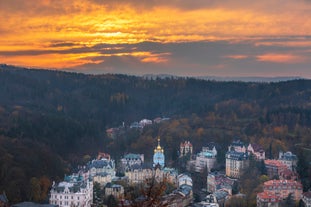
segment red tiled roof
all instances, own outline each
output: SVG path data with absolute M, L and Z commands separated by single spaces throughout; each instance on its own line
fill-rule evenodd
M 277 202 L 280 200 L 279 196 L 275 195 L 275 193 L 268 192 L 264 191 L 265 192 L 258 193 L 257 196 L 259 199 L 269 200 L 274 199 L 276 203 Z

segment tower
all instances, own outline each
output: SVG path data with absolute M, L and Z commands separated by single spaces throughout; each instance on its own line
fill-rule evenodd
M 164 167 L 165 163 L 164 149 L 160 146 L 160 138 L 158 138 L 158 145 L 154 150 L 153 163 L 153 167 L 157 166 L 155 165 L 160 165 L 162 169 Z

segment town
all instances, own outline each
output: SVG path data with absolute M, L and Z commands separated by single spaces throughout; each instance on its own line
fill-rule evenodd
M 165 150 L 161 145 L 160 137 L 157 137 L 153 151 L 152 162 L 145 162 L 144 154 L 125 153 L 120 160 L 114 160 L 108 153 L 99 152 L 97 157 L 89 161 L 86 165 L 77 167 L 72 174 L 65 176 L 63 181 L 52 184 L 49 197 L 49 204 L 37 204 L 29 202 L 25 202 L 13 205 L 13 207 L 45 206 L 50 207 L 80 207 L 121 206 L 158 206 L 181 207 L 189 206 L 200 207 L 212 207 L 245 206 L 245 194 L 241 193 L 238 186 L 244 174 L 249 173 L 250 168 L 255 167 L 254 163 L 259 164 L 262 171 L 260 178 L 262 182 L 262 190 L 257 193 L 256 200 L 257 207 L 272 207 L 291 206 L 291 204 L 300 203 L 305 206 L 311 206 L 311 192 L 303 192 L 303 188 L 296 170 L 298 159 L 296 155 L 289 151 L 285 152 L 280 151 L 277 159 L 267 159 L 264 150 L 258 143 L 245 143 L 239 140 L 235 140 L 229 144 L 225 156 L 225 170 L 217 171 L 217 147 L 217 143 L 208 143 L 195 155 L 191 141 L 186 140 L 180 143 L 180 148 L 175 150 L 179 153 L 180 164 L 185 166 L 184 173 L 166 164 Z M 169 118 L 158 118 L 153 121 L 145 119 L 131 124 L 130 128 L 141 129 L 148 125 L 169 120 Z M 193 184 L 199 174 L 205 176 L 206 186 L 198 192 L 194 193 Z M 122 127 L 109 129 L 106 132 L 109 137 L 114 138 L 124 127 L 124 123 Z M 6 207 L 7 199 L 4 194 L 0 196 L 0 206 Z

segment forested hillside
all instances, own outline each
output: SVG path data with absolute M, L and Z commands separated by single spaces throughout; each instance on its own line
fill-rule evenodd
M 176 149 L 180 141 L 187 139 L 193 142 L 197 151 L 206 143 L 212 141 L 217 142 L 223 147 L 237 137 L 245 141 L 257 142 L 263 145 L 271 157 L 275 156 L 279 149 L 296 151 L 298 147 L 309 150 L 311 140 L 311 80 L 297 80 L 275 83 L 216 82 L 184 78 L 146 79 L 132 76 L 108 74 L 104 75 L 88 75 L 55 71 L 23 69 L 5 65 L 0 65 L 0 192 L 5 191 L 12 202 L 23 200 L 34 200 L 41 201 L 46 198 L 46 188 L 52 180 L 61 179 L 64 173 L 69 172 L 70 168 L 83 162 L 83 155 L 88 154 L 94 156 L 99 151 L 106 151 L 115 156 L 120 156 L 126 151 L 145 153 L 147 160 L 150 156 L 157 135 L 161 136 L 169 160 L 173 163 L 176 156 Z M 142 132 L 130 131 L 114 140 L 107 138 L 105 133 L 107 128 L 118 126 L 125 122 L 126 124 L 146 118 L 151 119 L 164 116 L 171 117 L 170 121 L 144 128 Z M 36 191 L 41 191 L 40 198 L 34 197 Z

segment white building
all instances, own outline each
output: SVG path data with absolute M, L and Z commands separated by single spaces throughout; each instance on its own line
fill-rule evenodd
M 143 119 L 138 123 L 143 127 L 145 127 L 147 125 L 151 125 L 152 124 L 152 120 L 144 119 Z
M 93 177 L 93 181 L 94 183 L 96 182 L 100 184 L 101 186 L 105 186 L 106 184 L 111 182 L 113 178 L 111 175 L 112 174 L 104 173 L 99 173 L 101 174 L 97 174 Z
M 228 147 L 228 151 L 233 151 L 246 153 L 247 151 L 247 150 L 243 142 L 239 140 L 235 141 L 233 141 L 231 145 Z
M 128 153 L 130 154 L 126 154 L 121 160 L 122 165 L 124 168 L 125 169 L 129 168 L 134 165 L 142 165 L 144 162 L 144 154 L 138 154 Z
M 293 171 L 294 171 L 297 165 L 297 162 L 298 160 L 296 155 L 289 151 L 285 153 L 281 152 L 279 152 L 279 161 L 280 161 L 287 166 L 287 168 Z
M 238 152 L 233 150 L 229 150 L 226 154 L 226 176 L 233 178 L 240 178 L 240 177 L 245 169 L 248 167 L 249 162 L 248 157 L 248 153 L 246 152 Z
M 104 173 L 110 174 L 113 178 L 114 177 L 116 172 L 115 171 L 115 164 L 114 160 L 110 160 L 103 158 L 99 160 L 96 160 L 98 159 L 92 160 L 89 164 L 88 162 L 87 169 L 89 170 L 89 174 L 91 178 L 92 178 L 97 175 L 100 175 Z
M 133 167 L 125 172 L 125 176 L 129 178 L 128 179 L 129 183 L 134 184 L 141 183 L 152 177 L 152 169 L 144 168 L 140 166 L 136 166 L 138 167 Z
M 215 147 L 215 146 L 211 149 L 213 150 L 209 150 L 207 147 L 203 147 L 201 152 L 197 154 L 195 164 L 195 171 L 198 172 L 202 172 L 206 167 L 208 172 L 209 172 L 215 167 L 217 151 Z
M 156 168 L 157 169 L 144 168 L 140 166 L 138 166 L 127 170 L 125 173 L 125 175 L 128 179 L 129 183 L 134 184 L 145 182 L 148 179 L 154 178 L 158 181 L 162 181 L 164 179 L 173 184 L 176 184 L 177 182 L 177 178 L 178 174 L 176 170 L 177 169 L 169 168 L 162 168 L 164 169 Z
M 61 182 L 58 184 L 53 183 L 52 190 L 51 188 L 50 194 L 51 194 L 49 202 L 50 204 L 57 205 L 60 207 L 90 207 L 93 202 L 93 183 L 87 179 L 85 181 L 82 176 L 78 176 L 72 175 L 73 176 L 69 176 L 65 177 L 65 181 Z

